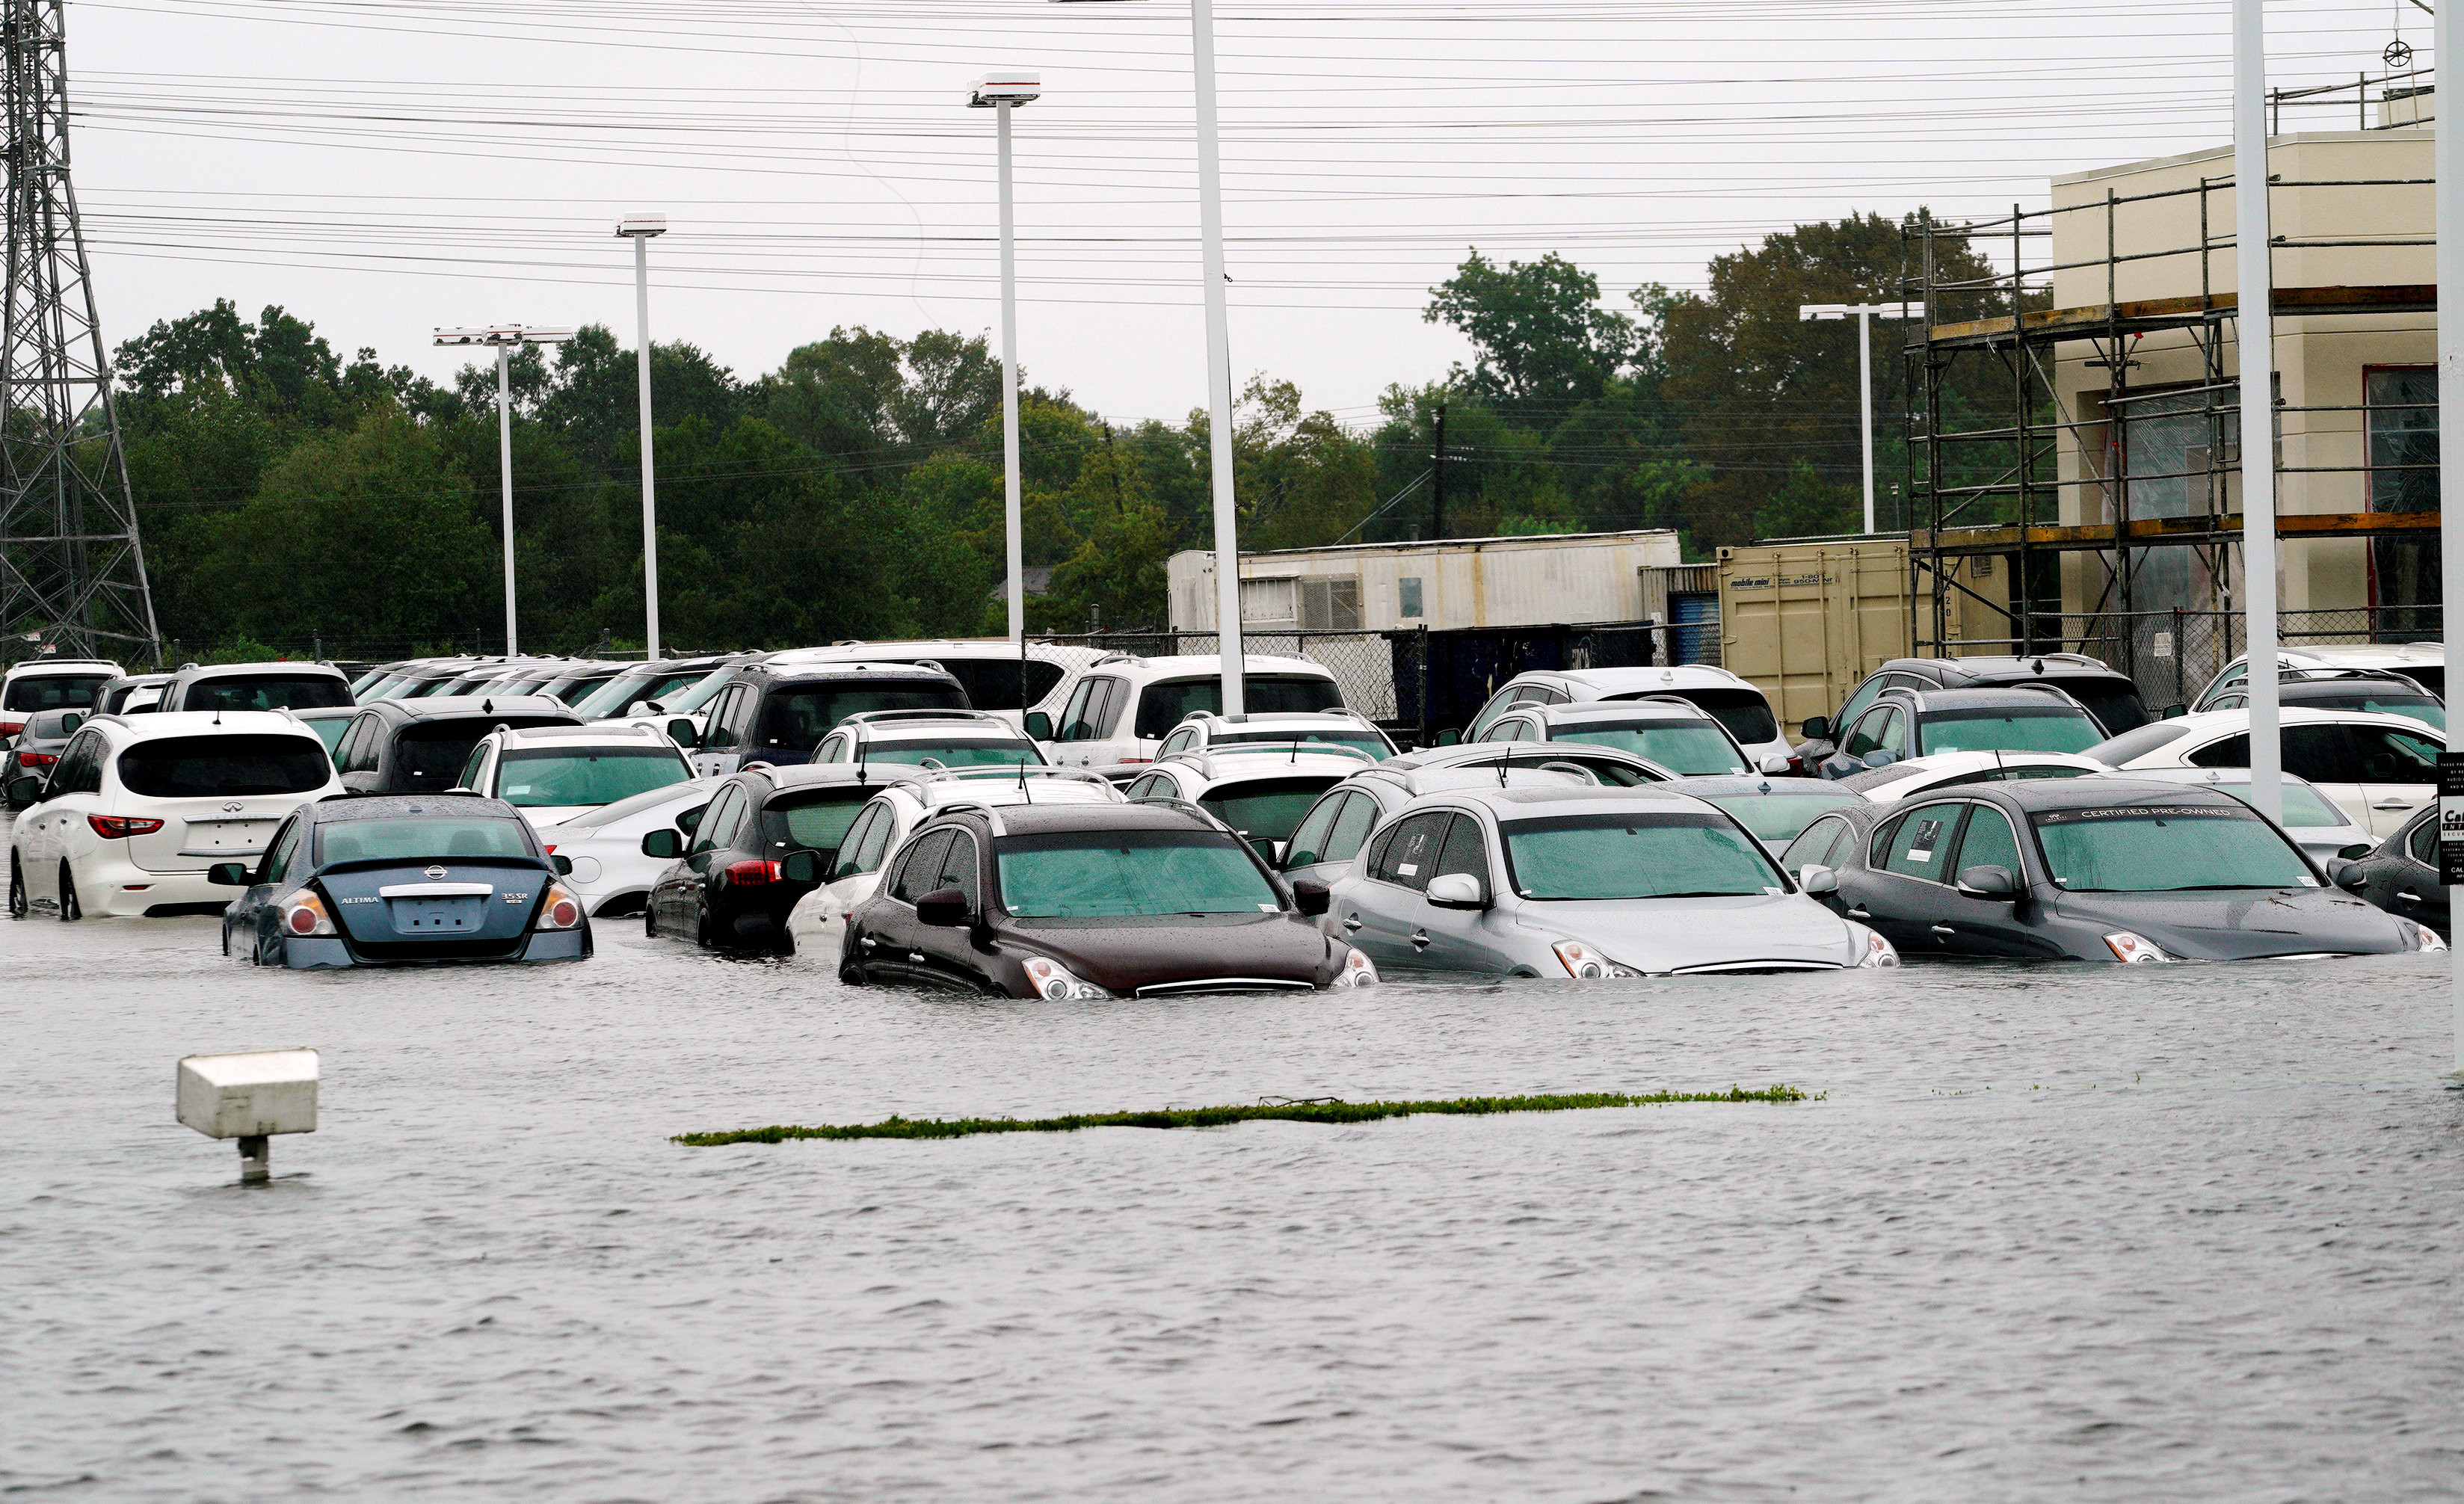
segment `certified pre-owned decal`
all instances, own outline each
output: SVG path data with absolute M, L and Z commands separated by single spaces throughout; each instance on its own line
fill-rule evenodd
M 2226 807 L 2196 806 L 2160 806 L 2156 807 L 2117 807 L 2040 812 L 2031 815 L 2033 823 L 2040 827 L 2098 820 L 2129 819 L 2152 819 L 2160 822 L 2172 819 L 2256 819 L 2256 813 L 2243 807 Z

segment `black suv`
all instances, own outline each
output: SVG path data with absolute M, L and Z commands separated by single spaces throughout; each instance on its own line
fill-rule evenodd
M 1808 768 L 1832 780 L 1917 757 L 1956 751 L 2079 752 L 2102 741 L 2101 724 L 2058 685 L 2027 681 L 2008 688 L 1887 689 L 1848 727 L 1837 750 Z
M 793 949 L 787 923 L 792 908 L 832 868 L 842 839 L 872 796 L 888 784 L 918 777 L 912 769 L 832 764 L 748 768 L 718 785 L 690 838 L 674 829 L 652 829 L 641 841 L 645 855 L 673 859 L 652 887 L 645 913 L 646 934 L 689 937 L 704 946 Z M 811 873 L 800 862 L 791 877 L 788 860 L 800 852 L 815 853 Z
M 2054 652 L 2035 655 L 1948 658 L 1903 658 L 1887 661 L 1859 684 L 1835 716 L 1810 718 L 1799 730 L 1804 741 L 1793 755 L 1810 773 L 1816 763 L 1833 755 L 1841 735 L 1886 689 L 1999 688 L 2029 682 L 2052 682 L 2083 706 L 2111 738 L 2151 720 L 2134 682 L 2100 660 L 2079 653 Z
M 756 762 L 783 766 L 805 763 L 828 732 L 851 715 L 876 711 L 972 709 L 957 677 L 932 663 L 779 662 L 746 664 L 710 703 L 705 729 L 692 754 L 695 776 L 725 776 Z
M 380 700 L 361 709 L 335 745 L 334 760 L 345 788 L 357 794 L 439 792 L 453 787 L 473 748 L 492 729 L 581 724 L 580 718 L 562 703 L 544 697 L 432 697 L 420 698 Z

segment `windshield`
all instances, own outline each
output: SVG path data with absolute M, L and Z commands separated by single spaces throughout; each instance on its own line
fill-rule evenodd
M 2317 695 L 2306 694 L 2287 702 L 2307 709 L 2346 709 L 2409 717 L 2442 732 L 2445 728 L 2443 706 L 2436 698 L 2424 695 L 2395 694 L 2349 691 Z
M 861 758 L 869 763 L 918 764 L 928 759 L 939 763 L 944 768 L 1019 764 L 1045 765 L 1045 761 L 1032 741 L 1021 739 L 978 737 L 925 741 L 865 743 L 860 749 Z
M 1927 712 L 1921 717 L 1923 755 L 1992 750 L 2077 753 L 2106 740 L 2097 723 L 2079 711 L 2065 705 L 1980 707 Z
M 762 811 L 764 835 L 771 847 L 804 848 L 826 853 L 835 852 L 849 829 L 867 806 L 874 790 L 868 785 L 773 796 Z
M 1216 785 L 1198 798 L 1199 806 L 1249 839 L 1288 840 L 1306 811 L 1326 789 L 1341 780 L 1332 776 L 1320 775 L 1229 782 Z
M 64 675 L 22 676 L 7 686 L 4 709 L 13 712 L 30 712 L 53 709 L 87 709 L 93 706 L 98 688 L 117 675 Z
M 1545 900 L 1584 900 L 1775 894 L 1786 886 L 1762 847 L 1717 815 L 1675 811 L 1664 813 L 1628 812 L 1573 815 L 1501 824 L 1512 878 L 1523 896 Z
M 1011 837 L 994 843 L 1002 907 L 1016 917 L 1076 918 L 1282 912 L 1281 900 L 1244 847 L 1221 832 L 1187 830 L 1114 830 Z
M 2194 889 L 2318 887 L 2305 860 L 2255 811 L 2237 805 L 2226 807 L 2148 806 L 2049 811 L 2031 815 L 2055 883 L 2074 892 L 2151 892 Z
M 968 708 L 963 692 L 955 684 L 933 681 L 842 680 L 820 683 L 791 684 L 775 689 L 765 699 L 754 740 L 757 745 L 810 752 L 829 731 L 849 716 L 876 711 Z M 926 744 L 917 743 L 921 755 L 931 755 Z
M 1747 774 L 1749 770 L 1721 727 L 1701 721 L 1634 720 L 1586 720 L 1557 727 L 1551 741 L 1601 745 L 1632 753 L 1685 776 Z
M 1792 792 L 1768 795 L 1749 794 L 1703 796 L 1736 818 L 1760 841 L 1782 842 L 1793 840 L 1819 814 L 1842 805 L 1859 805 L 1866 802 L 1854 794 Z
M 459 816 L 327 821 L 319 827 L 319 863 L 372 859 L 406 861 L 426 861 L 468 857 L 528 858 L 533 855 L 523 821 L 489 816 Z
M 264 675 L 215 676 L 189 683 L 178 708 L 190 711 L 257 711 L 280 708 L 302 709 L 348 706 L 352 703 L 345 683 L 331 675 Z
M 1709 688 L 1696 690 L 1675 689 L 1649 692 L 1683 698 L 1706 710 L 1739 743 L 1749 744 L 1776 741 L 1780 736 L 1778 725 L 1765 697 L 1756 690 Z
M 648 665 L 626 671 L 592 688 L 583 699 L 574 702 L 574 709 L 587 720 L 620 716 L 636 701 L 656 700 L 666 707 L 669 697 L 691 688 L 719 672 L 707 666 L 682 670 Z
M 1217 746 L 1244 743 L 1324 743 L 1356 748 L 1380 761 L 1392 755 L 1391 746 L 1381 736 L 1358 728 L 1319 730 L 1304 728 L 1286 728 L 1281 730 L 1213 732 L 1208 745 Z
M 240 795 L 302 793 L 321 787 L 334 777 L 332 761 L 320 743 L 304 735 L 223 735 L 166 739 L 134 744 L 119 755 L 120 781 L 132 793 L 150 798 L 214 798 Z
M 1141 692 L 1134 726 L 1134 736 L 1149 740 L 1166 737 L 1191 711 L 1221 712 L 1220 675 L 1154 683 Z M 1318 712 L 1341 707 L 1340 688 L 1330 678 L 1295 675 L 1243 675 L 1244 713 L 1251 715 Z
M 481 738 L 498 725 L 516 729 L 533 726 L 568 724 L 561 719 L 509 717 L 493 719 L 471 718 L 411 723 L 398 734 L 394 777 L 397 786 L 411 791 L 452 788 Z
M 508 749 L 497 767 L 495 796 L 517 807 L 599 806 L 689 780 L 692 776 L 689 766 L 671 747 L 604 747 L 592 749 Z

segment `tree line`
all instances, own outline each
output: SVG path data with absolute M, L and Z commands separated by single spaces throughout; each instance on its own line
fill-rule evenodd
M 1294 384 L 1258 375 L 1241 392 L 1233 438 L 1243 548 L 1652 527 L 1678 528 L 1691 559 L 1728 542 L 1854 530 L 1860 500 L 1855 327 L 1798 321 L 1798 303 L 1898 300 L 1906 274 L 1901 223 L 1866 214 L 1782 232 L 1712 262 L 1704 293 L 1635 288 L 1625 312 L 1604 308 L 1595 276 L 1556 255 L 1501 264 L 1472 250 L 1424 311 L 1465 336 L 1476 358 L 1437 382 L 1389 387 L 1365 431 L 1308 407 Z M 469 365 L 447 387 L 361 351 L 343 360 L 306 320 L 276 306 L 249 321 L 229 302 L 154 327 L 116 351 L 119 409 L 162 629 L 188 656 L 277 651 L 375 656 L 502 647 L 495 365 Z M 982 337 L 929 330 L 911 339 L 845 326 L 790 351 L 775 371 L 741 379 L 686 342 L 651 348 L 664 640 L 696 650 L 1001 631 L 1002 526 L 999 366 Z M 515 537 L 524 648 L 540 651 L 638 650 L 643 638 L 635 359 L 605 327 L 588 326 L 550 357 L 526 347 L 512 362 Z M 1166 558 L 1212 542 L 1207 414 L 1114 424 L 1054 387 L 1021 382 L 1025 561 L 1052 568 L 1050 590 L 1030 600 L 1030 626 L 1045 632 L 1163 623 Z M 1904 384 L 1892 341 L 1878 338 L 1875 373 L 1884 481 L 1898 475 Z M 1946 400 L 1990 412 L 1996 394 L 1961 385 Z M 1984 276 L 1935 246 L 1947 276 Z

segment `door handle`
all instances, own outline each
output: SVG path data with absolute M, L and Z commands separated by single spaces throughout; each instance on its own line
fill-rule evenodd
M 1355 912 L 1342 920 L 1342 927 L 1348 932 L 1355 932 L 1362 927 L 1362 922 Z
M 2399 902 L 2418 904 L 2424 901 L 2419 895 L 2410 891 L 2399 891 L 2395 896 Z
M 2371 807 L 2384 810 L 2408 809 L 2415 807 L 2415 802 L 2403 799 L 2390 797 L 2373 803 Z
M 1932 932 L 1939 935 L 1956 935 L 1956 931 L 1953 927 L 1946 924 L 1935 924 L 1930 927 Z
M 1431 943 L 1430 938 L 1424 930 L 1416 930 L 1411 937 L 1411 943 L 1418 949 L 1423 949 Z
M 871 950 L 877 946 L 877 941 L 872 936 L 864 936 L 859 938 L 859 943 L 865 950 Z
M 1869 911 L 1860 906 L 1852 908 L 1846 911 L 1847 917 L 1860 920 L 1870 918 L 1871 915 Z

